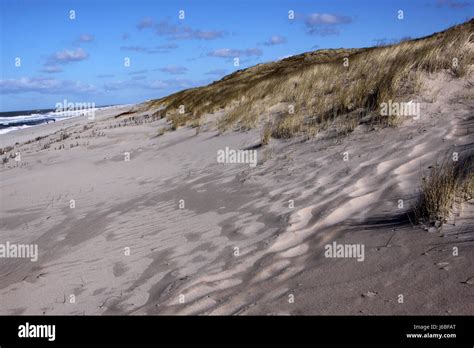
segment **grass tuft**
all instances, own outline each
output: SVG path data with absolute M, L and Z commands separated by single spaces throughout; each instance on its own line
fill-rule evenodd
M 432 224 L 439 222 L 441 224 L 447 221 L 455 202 L 461 203 L 474 198 L 474 176 L 472 156 L 461 162 L 446 161 L 439 165 L 433 165 L 429 176 L 421 177 L 420 192 L 420 197 L 414 209 L 415 218 L 417 223 Z

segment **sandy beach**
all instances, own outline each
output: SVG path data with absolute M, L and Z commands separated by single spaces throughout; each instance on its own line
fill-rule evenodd
M 472 314 L 474 310 L 474 227 L 474 202 L 470 201 L 457 208 L 452 217 L 441 229 L 413 226 L 406 216 L 419 188 L 420 172 L 456 152 L 463 156 L 473 153 L 473 112 L 472 85 L 444 74 L 427 77 L 425 92 L 415 99 L 421 104 L 422 116 L 417 120 L 408 117 L 399 127 L 371 131 L 363 123 L 342 140 L 333 136 L 330 129 L 311 139 L 272 140 L 267 146 L 260 146 L 260 129 L 220 134 L 214 126 L 221 114 L 207 114 L 198 134 L 195 128 L 185 127 L 159 135 L 158 130 L 167 120 L 150 117 L 151 113 L 129 106 L 98 111 L 93 121 L 80 117 L 16 131 L 0 136 L 0 148 L 12 146 L 11 153 L 21 153 L 21 161 L 11 159 L 0 166 L 0 242 L 38 245 L 38 260 L 3 258 L 0 267 L 0 314 L 112 314 L 458 314 Z M 258 165 L 218 163 L 217 152 L 225 148 L 257 150 Z M 364 259 L 325 257 L 325 246 L 334 243 L 364 245 Z

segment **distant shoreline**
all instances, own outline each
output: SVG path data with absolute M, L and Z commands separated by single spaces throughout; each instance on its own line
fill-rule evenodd
M 52 108 L 48 108 L 50 109 L 32 109 L 26 110 L 8 111 L 4 111 L 0 112 L 0 118 L 5 117 L 11 117 L 29 115 L 36 114 L 40 114 L 51 113 L 56 111 L 56 109 Z M 103 105 L 97 106 L 98 109 L 102 108 L 118 106 L 127 105 L 129 104 L 109 104 L 107 105 Z
M 11 132 L 52 122 L 60 121 L 84 115 L 85 109 L 83 113 L 82 110 L 58 112 L 54 109 L 36 109 L 34 110 L 4 112 L 0 113 L 0 136 Z M 100 106 L 93 109 L 96 110 L 100 110 L 125 106 L 129 104 L 120 105 L 122 104 L 118 104 L 116 105 Z

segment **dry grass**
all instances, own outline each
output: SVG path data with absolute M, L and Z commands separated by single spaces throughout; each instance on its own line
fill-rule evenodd
M 454 77 L 464 76 L 473 62 L 473 38 L 474 20 L 470 21 L 447 30 L 421 39 L 403 41 L 397 44 L 374 48 L 322 50 L 302 54 L 275 62 L 259 65 L 243 70 L 237 71 L 207 86 L 185 90 L 163 98 L 146 103 L 144 107 L 150 109 L 164 107 L 163 112 L 175 129 L 207 113 L 213 113 L 219 110 L 224 110 L 225 114 L 217 126 L 222 132 L 231 129 L 248 129 L 258 126 L 261 118 L 269 108 L 279 103 L 283 103 L 294 106 L 295 112 L 276 116 L 271 136 L 278 138 L 286 138 L 305 133 L 313 134 L 337 119 L 346 135 L 356 128 L 359 120 L 346 116 L 355 110 L 363 109 L 366 114 L 373 114 L 373 123 L 382 126 L 397 126 L 402 120 L 395 116 L 380 116 L 379 109 L 381 103 L 390 101 L 407 102 L 411 96 L 420 89 L 420 75 L 445 70 L 450 71 Z M 185 115 L 178 114 L 179 105 L 184 105 L 187 111 Z M 350 63 L 345 67 L 344 62 Z
M 264 126 L 261 140 L 261 144 L 264 145 L 268 145 L 270 141 L 272 130 L 272 125 L 269 123 L 268 123 Z
M 290 138 L 297 134 L 301 133 L 303 126 L 303 121 L 304 117 L 300 114 L 292 114 L 280 117 L 273 128 L 271 132 L 271 136 L 275 138 L 281 138 L 285 139 Z
M 187 125 L 185 124 L 189 121 L 189 117 L 187 115 L 178 113 L 170 116 L 168 119 L 170 121 L 172 130 L 175 130 L 182 126 Z
M 424 177 L 422 175 L 420 187 L 420 198 L 414 209 L 415 220 L 419 223 L 431 224 L 436 222 L 443 223 L 449 216 L 455 202 L 462 202 L 474 198 L 474 183 L 473 158 L 472 156 L 460 162 L 447 161 L 439 165 L 434 165 L 429 176 Z

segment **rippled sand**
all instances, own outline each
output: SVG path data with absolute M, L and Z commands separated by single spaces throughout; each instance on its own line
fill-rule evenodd
M 273 141 L 267 146 L 259 148 L 260 130 L 219 135 L 212 126 L 218 115 L 207 115 L 207 127 L 197 135 L 195 129 L 183 128 L 157 136 L 163 120 L 117 127 L 125 117 L 113 118 L 129 108 L 101 111 L 94 122 L 79 118 L 10 133 L 0 137 L 0 146 L 14 145 L 21 154 L 21 162 L 11 161 L 1 167 L 0 242 L 39 244 L 38 262 L 19 259 L 2 259 L 0 265 L 0 314 L 375 314 L 472 314 L 474 242 L 473 203 L 467 203 L 441 231 L 425 231 L 407 221 L 406 212 L 416 195 L 421 170 L 456 151 L 461 155 L 472 152 L 473 100 L 462 96 L 470 90 L 463 81 L 440 77 L 431 82 L 431 88 L 440 90 L 435 102 L 422 99 L 422 119 L 407 119 L 400 128 L 370 131 L 362 124 L 348 137 L 337 140 L 328 132 L 310 140 Z M 242 164 L 219 164 L 216 160 L 217 151 L 226 148 L 258 150 L 259 163 L 255 168 Z M 365 260 L 325 258 L 324 245 L 334 242 L 364 244 Z M 64 131 L 71 135 L 43 150 L 44 145 Z M 398 209 L 398 199 L 404 199 L 404 209 Z M 459 256 L 453 256 L 453 247 L 459 247 Z M 40 135 L 48 137 L 24 144 Z M 343 152 L 349 153 L 348 161 L 343 160 Z M 125 161 L 125 153 L 130 153 L 130 161 Z

